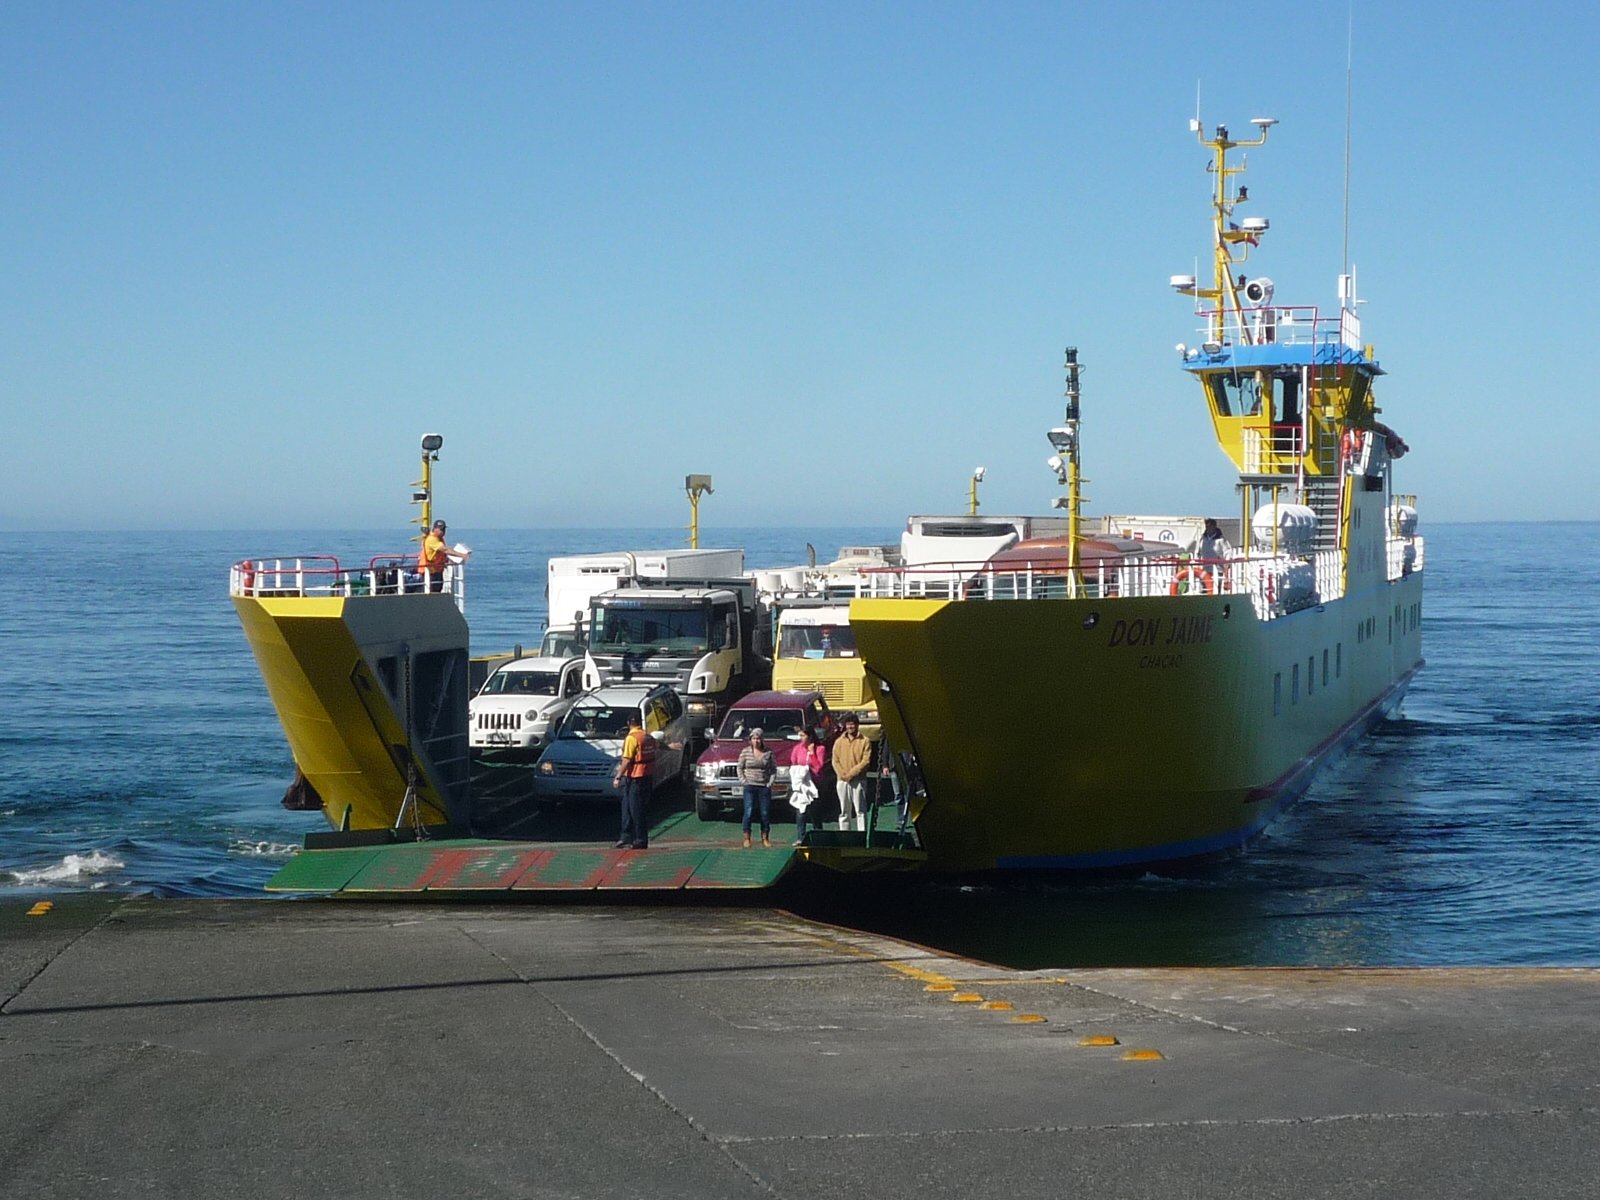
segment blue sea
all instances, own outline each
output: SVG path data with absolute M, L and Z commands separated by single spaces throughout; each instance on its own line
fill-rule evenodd
M 1428 528 L 1423 670 L 1403 713 L 1324 772 L 1306 796 L 1239 855 L 1177 873 L 976 885 L 931 882 L 808 900 L 815 914 L 1014 965 L 1187 964 L 1600 964 L 1600 645 L 1593 606 L 1600 593 L 1600 524 L 1457 524 Z M 21 537 L 0 572 L 0 652 L 9 718 L 0 729 L 0 903 L 74 890 L 182 896 L 255 896 L 321 815 L 286 812 L 278 803 L 294 767 L 226 593 L 228 563 L 245 556 L 333 553 L 348 563 L 407 547 L 407 532 L 64 533 Z M 467 606 L 475 654 L 538 642 L 544 615 L 545 563 L 550 555 L 682 543 L 679 530 L 460 531 L 451 532 L 474 547 Z M 898 528 L 705 530 L 701 544 L 742 545 L 754 567 L 803 562 L 809 540 L 824 561 L 842 544 L 895 541 Z

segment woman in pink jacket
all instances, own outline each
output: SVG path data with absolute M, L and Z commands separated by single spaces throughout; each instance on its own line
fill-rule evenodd
M 827 761 L 827 750 L 818 740 L 810 728 L 802 728 L 799 741 L 792 748 L 789 764 L 790 780 L 790 802 L 796 813 L 795 846 L 803 844 L 807 827 L 807 812 L 818 796 L 822 773 Z M 813 823 L 820 829 L 820 822 Z

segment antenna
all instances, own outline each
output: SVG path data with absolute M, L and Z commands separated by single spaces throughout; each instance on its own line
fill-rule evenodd
M 1342 271 L 1347 275 L 1351 274 L 1349 243 L 1352 101 L 1353 49 L 1353 0 L 1350 0 L 1348 14 L 1344 167 Z

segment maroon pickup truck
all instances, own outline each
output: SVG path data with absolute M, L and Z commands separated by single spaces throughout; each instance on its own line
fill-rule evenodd
M 825 745 L 830 745 L 837 734 L 837 724 L 821 692 L 814 691 L 762 691 L 748 694 L 728 708 L 710 746 L 697 759 L 693 773 L 697 815 L 704 820 L 717 820 L 727 811 L 742 812 L 743 787 L 737 775 L 737 761 L 741 751 L 748 743 L 751 729 L 761 728 L 767 746 L 773 750 L 778 771 L 772 787 L 773 801 L 787 803 L 789 787 L 788 769 L 791 750 L 798 743 L 800 730 L 808 726 Z M 823 786 L 824 797 L 831 796 L 832 769 L 827 770 Z

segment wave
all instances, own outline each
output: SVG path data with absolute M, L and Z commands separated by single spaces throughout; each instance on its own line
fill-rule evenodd
M 87 854 L 68 854 L 58 863 L 42 868 L 0 872 L 0 883 L 23 887 L 68 884 L 123 869 L 125 861 L 95 849 Z M 93 886 L 104 887 L 103 881 Z
M 300 848 L 297 844 L 286 844 L 246 839 L 234 839 L 228 846 L 228 853 L 252 857 L 279 858 L 290 858 L 299 852 Z

